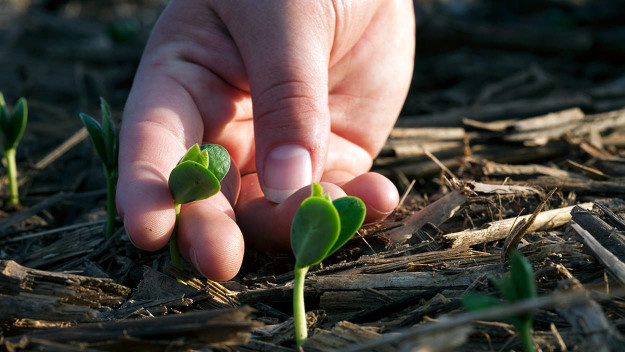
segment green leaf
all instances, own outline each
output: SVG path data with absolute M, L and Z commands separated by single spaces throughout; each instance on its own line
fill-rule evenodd
M 493 283 L 497 286 L 501 293 L 502 297 L 506 300 L 510 302 L 514 302 L 520 298 L 517 295 L 516 287 L 509 275 L 504 275 L 501 279 L 497 279 L 491 276 L 490 278 Z
M 467 310 L 472 311 L 488 309 L 493 308 L 499 306 L 502 302 L 497 298 L 492 296 L 480 294 L 468 294 L 462 297 L 462 303 Z
M 339 215 L 335 207 L 325 199 L 317 197 L 311 197 L 304 200 L 296 212 L 291 228 L 291 246 L 296 258 L 295 268 L 301 268 L 317 264 L 327 257 L 328 252 L 333 246 L 339 236 L 340 228 L 340 224 Z
M 311 186 L 312 188 L 312 192 L 311 197 L 318 197 L 323 198 L 323 189 L 321 185 L 315 182 L 313 182 Z
M 110 171 L 117 168 L 118 140 L 115 125 L 112 118 L 110 107 L 106 101 L 101 96 L 100 103 L 102 118 L 101 132 L 107 157 L 105 162 Z
M 100 157 L 104 164 L 108 166 L 108 158 L 102 134 L 102 128 L 99 122 L 98 122 L 92 117 L 84 113 L 80 113 L 79 115 L 82 122 L 89 134 L 93 143 L 97 153 Z
M 27 122 L 28 111 L 26 99 L 22 97 L 18 101 L 14 108 L 13 114 L 12 115 L 10 129 L 13 140 L 12 147 L 15 148 L 23 135 Z
M 108 33 L 111 38 L 114 42 L 121 43 L 128 41 L 136 36 L 139 31 L 140 25 L 138 20 L 134 18 L 130 18 L 126 19 L 121 19 L 115 20 L 109 24 L 108 29 Z
M 532 266 L 526 258 L 519 252 L 515 250 L 512 253 L 510 263 L 510 273 L 511 281 L 514 283 L 518 299 L 528 299 L 536 296 L 536 289 Z
M 170 174 L 168 183 L 171 194 L 176 204 L 183 204 L 208 198 L 219 192 L 220 188 L 220 184 L 216 177 L 204 166 L 196 162 L 187 160 L 182 162 L 174 168 Z
M 511 316 L 503 318 L 502 321 L 506 323 L 514 325 L 517 330 L 520 330 L 520 328 L 523 324 L 523 322 L 529 319 L 523 316 L 522 316 L 516 315 L 518 316 Z M 531 317 L 528 318 L 531 319 Z
M 214 174 L 217 179 L 221 182 L 230 169 L 230 165 L 231 161 L 228 151 L 222 146 L 217 144 L 205 144 L 200 147 L 201 151 L 206 151 L 208 154 L 208 169 Z
M 200 150 L 199 144 L 194 144 L 186 153 L 181 159 L 178 164 L 180 164 L 186 161 L 192 161 L 197 163 L 201 165 L 206 168 L 208 164 L 208 153 Z
M 366 207 L 363 201 L 356 197 L 348 196 L 334 200 L 333 204 L 339 214 L 340 222 L 340 233 L 338 239 L 330 250 L 328 256 L 332 254 L 342 247 L 358 230 L 363 224 L 366 212 Z
M 492 309 L 504 304 L 501 300 L 493 296 L 486 295 L 480 294 L 468 294 L 462 297 L 462 303 L 465 308 L 469 311 L 476 311 L 481 310 Z M 528 319 L 532 320 L 531 319 L 531 315 L 522 314 L 522 315 L 511 316 L 503 318 L 502 317 L 502 321 L 514 325 L 519 331 L 519 327 Z
M 4 102 L 4 98 L 0 92 L 0 134 L 2 137 L 3 148 L 6 143 L 8 136 L 7 136 L 9 128 L 8 129 L 9 123 L 9 115 L 8 111 Z
M 12 114 L 10 114 L 6 106 L 3 96 L 0 95 L 0 133 L 2 136 L 2 145 L 4 150 L 15 149 L 17 146 L 24 132 L 27 121 L 27 104 L 25 98 L 20 98 L 15 106 Z

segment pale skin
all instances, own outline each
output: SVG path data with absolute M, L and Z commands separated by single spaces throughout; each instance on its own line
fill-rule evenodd
M 173 0 L 157 22 L 147 45 L 125 108 L 121 133 L 117 206 L 132 242 L 143 250 L 156 250 L 165 246 L 171 234 L 175 219 L 174 205 L 167 184 L 168 175 L 189 146 L 195 143 L 215 143 L 223 145 L 230 153 L 233 164 L 222 184 L 222 192 L 206 200 L 182 205 L 178 237 L 181 254 L 205 276 L 214 280 L 227 280 L 236 275 L 241 265 L 245 246 L 272 251 L 288 251 L 291 219 L 302 200 L 310 195 L 310 182 L 318 180 L 333 199 L 347 195 L 359 196 L 367 206 L 366 222 L 382 220 L 396 207 L 399 198 L 397 190 L 387 178 L 368 171 L 384 143 L 398 115 L 408 90 L 414 57 L 414 14 L 411 0 L 335 0 L 245 1 Z

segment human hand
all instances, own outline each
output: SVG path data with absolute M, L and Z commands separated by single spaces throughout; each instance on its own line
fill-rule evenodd
M 349 194 L 359 197 L 367 204 L 367 221 L 380 220 L 393 210 L 398 201 L 397 191 L 389 180 L 378 174 L 367 172 L 394 123 L 406 96 L 412 70 L 414 46 L 414 14 L 410 0 L 384 1 L 277 1 L 228 1 L 176 0 L 171 2 L 157 23 L 146 47 L 125 109 L 121 132 L 117 205 L 131 240 L 138 248 L 156 250 L 166 245 L 175 222 L 173 202 L 167 186 L 168 175 L 188 147 L 195 143 L 218 143 L 228 150 L 234 163 L 222 184 L 222 192 L 208 199 L 184 205 L 181 212 L 178 238 L 181 254 L 209 279 L 226 280 L 237 274 L 244 252 L 242 228 L 246 243 L 262 250 L 285 250 L 289 248 L 289 227 L 297 206 L 310 194 L 309 183 L 319 180 L 334 199 Z

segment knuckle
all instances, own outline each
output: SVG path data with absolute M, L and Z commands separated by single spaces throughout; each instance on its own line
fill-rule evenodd
M 254 104 L 254 118 L 256 123 L 260 124 L 264 127 L 281 128 L 288 128 L 294 125 L 309 119 L 316 118 L 323 113 L 323 107 L 327 97 L 320 96 L 311 84 L 303 81 L 290 80 L 275 83 L 257 95 Z M 293 119 L 294 115 L 299 118 Z

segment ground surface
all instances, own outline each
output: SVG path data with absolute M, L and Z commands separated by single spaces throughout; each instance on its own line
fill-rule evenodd
M 356 350 L 519 351 L 520 339 L 506 318 L 517 313 L 534 310 L 534 343 L 543 351 L 586 350 L 618 351 L 623 342 L 625 262 L 622 215 L 625 211 L 625 98 L 625 29 L 620 23 L 625 10 L 619 1 L 592 2 L 542 1 L 508 7 L 486 1 L 417 2 L 418 33 L 414 81 L 401 118 L 373 168 L 393 179 L 406 198 L 386 222 L 367 225 L 337 254 L 310 272 L 306 290 L 312 336 L 304 351 Z M 288 255 L 248 252 L 241 273 L 232 281 L 220 284 L 204 281 L 188 266 L 184 273 L 171 270 L 167 250 L 154 253 L 140 252 L 131 245 L 121 226 L 112 240 L 104 241 L 105 183 L 99 162 L 79 120 L 78 112 L 99 116 L 98 96 L 108 99 L 118 120 L 149 30 L 165 4 L 164 0 L 70 1 L 0 0 L 0 89 L 10 105 L 23 95 L 29 102 L 29 124 L 17 154 L 23 205 L 17 209 L 8 206 L 5 177 L 0 198 L 0 350 L 213 350 L 272 351 L 293 350 L 290 301 L 293 259 Z M 499 295 L 488 275 L 502 276 L 507 270 L 505 254 L 518 245 L 532 264 L 540 298 L 484 313 L 467 313 L 460 298 L 471 291 Z M 179 284 L 174 278 L 183 278 L 189 285 Z

